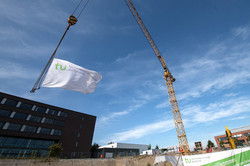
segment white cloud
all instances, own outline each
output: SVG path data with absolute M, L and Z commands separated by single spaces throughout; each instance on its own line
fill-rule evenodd
M 246 39 L 250 36 L 250 27 L 248 26 L 243 26 L 239 27 L 232 29 L 233 36 L 234 35 L 238 37 L 240 37 L 245 40 Z
M 11 62 L 2 60 L 0 63 L 0 78 L 7 79 L 25 79 L 32 79 L 37 77 L 39 73 L 36 72 L 29 68 L 22 66 L 18 63 Z
M 221 101 L 202 106 L 203 105 L 189 105 L 182 109 L 182 114 L 185 119 L 187 119 L 188 123 L 193 123 L 191 124 L 198 123 L 207 123 L 215 120 L 224 119 L 229 117 L 238 115 L 244 113 L 248 113 L 250 112 L 249 107 L 250 109 L 250 98 L 244 97 L 240 97 L 238 98 L 234 98 L 223 101 Z
M 174 125 L 173 120 L 162 120 L 160 121 L 148 124 L 141 125 L 126 131 L 122 132 L 114 133 L 111 137 L 107 139 L 108 141 L 119 142 L 130 140 L 134 140 L 152 134 L 162 133 L 173 129 L 174 127 Z

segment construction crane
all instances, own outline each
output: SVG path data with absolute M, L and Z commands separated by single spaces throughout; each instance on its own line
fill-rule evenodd
M 124 0 L 128 7 L 138 24 L 152 48 L 155 54 L 163 67 L 164 71 L 164 75 L 163 75 L 165 80 L 169 98 L 175 126 L 177 134 L 180 150 L 180 152 L 184 155 L 190 154 L 190 150 L 189 146 L 184 127 L 176 97 L 173 85 L 173 82 L 175 82 L 175 78 L 172 75 L 167 66 L 163 57 L 161 56 L 159 51 L 156 45 L 148 31 L 139 15 L 134 6 L 131 0 Z
M 228 139 L 229 145 L 230 145 L 230 149 L 235 149 L 236 147 L 235 143 L 232 137 L 231 131 L 229 130 L 227 126 L 225 126 L 226 130 L 225 132 Z

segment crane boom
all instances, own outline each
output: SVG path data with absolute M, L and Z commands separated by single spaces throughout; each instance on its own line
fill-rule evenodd
M 164 69 L 164 77 L 166 84 L 172 112 L 174 120 L 177 136 L 181 152 L 185 155 L 186 154 L 190 154 L 190 150 L 184 127 L 176 97 L 173 85 L 173 83 L 175 80 L 168 68 L 163 57 L 161 56 L 159 51 L 149 32 L 148 31 L 139 15 L 134 6 L 131 0 L 124 0 L 128 7 L 138 24 L 140 28 L 144 34 L 149 43 Z

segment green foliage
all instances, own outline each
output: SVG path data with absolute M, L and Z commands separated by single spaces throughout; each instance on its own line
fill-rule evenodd
M 93 151 L 99 148 L 99 144 L 95 143 L 91 146 L 91 151 Z
M 50 146 L 49 149 L 48 155 L 51 157 L 59 157 L 60 154 L 63 149 L 61 145 L 57 143 L 55 143 L 55 144 Z
M 151 150 L 151 144 L 148 145 L 148 150 Z
M 250 140 L 250 134 L 248 134 L 247 139 L 249 142 Z
M 151 166 L 151 164 L 149 163 L 147 163 L 147 166 Z
M 222 141 L 220 141 L 219 145 L 221 146 L 219 147 L 224 147 L 224 144 L 226 144 Z
M 240 141 L 236 138 L 234 136 L 233 141 L 234 139 L 234 143 L 239 143 Z
M 109 142 L 108 145 L 111 144 L 115 143 L 113 142 Z
M 155 149 L 159 149 L 158 145 L 156 145 Z
M 208 140 L 207 148 L 210 148 L 215 147 L 213 142 L 210 140 Z

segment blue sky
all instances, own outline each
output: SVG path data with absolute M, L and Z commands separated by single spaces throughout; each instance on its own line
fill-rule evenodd
M 97 116 L 96 125 L 93 142 L 104 145 L 111 141 L 129 143 L 151 144 L 153 148 L 157 145 L 161 148 L 178 145 L 173 119 L 163 76 L 163 69 L 123 0 L 111 0 L 107 1 L 91 0 L 76 25 L 71 27 L 56 55 L 57 58 L 66 60 L 91 70 L 98 71 L 103 77 L 93 94 L 87 94 L 56 88 L 42 88 L 34 94 L 29 93 L 39 75 L 55 48 L 67 26 L 67 19 L 77 4 L 79 0 L 45 0 L 41 1 L 25 0 L 21 1 L 15 0 L 2 1 L 0 5 L 0 58 L 0 91 L 45 103 Z M 190 147 L 194 147 L 194 142 L 202 141 L 204 147 L 209 139 L 214 140 L 214 136 L 224 134 L 225 127 L 234 128 L 249 125 L 250 109 L 250 2 L 246 0 L 237 1 L 229 0 L 223 0 L 219 1 L 211 0 L 172 1 L 168 0 L 133 0 L 134 4 L 157 45 L 169 68 L 176 79 L 174 86 Z

